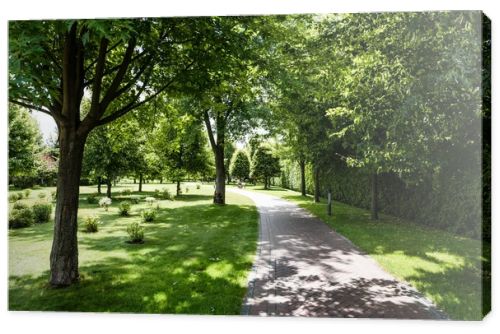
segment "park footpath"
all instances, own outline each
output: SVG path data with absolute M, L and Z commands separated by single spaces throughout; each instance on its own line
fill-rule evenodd
M 374 260 L 360 250 L 348 240 L 323 222 L 295 204 L 277 197 L 233 188 L 228 190 L 251 198 L 257 206 L 260 216 L 259 239 L 256 258 L 249 279 L 247 295 L 242 308 L 242 314 L 249 315 L 274 316 L 376 318 L 423 319 L 447 319 L 446 315 L 410 285 L 399 281 L 380 267 Z

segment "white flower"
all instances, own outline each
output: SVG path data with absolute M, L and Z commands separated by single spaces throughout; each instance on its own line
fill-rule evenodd
M 145 200 L 149 205 L 152 205 L 156 200 L 156 198 L 152 197 L 146 197 Z
M 100 207 L 104 207 L 106 210 L 107 212 L 108 207 L 111 205 L 112 201 L 111 199 L 107 197 L 104 197 L 99 200 L 99 205 Z

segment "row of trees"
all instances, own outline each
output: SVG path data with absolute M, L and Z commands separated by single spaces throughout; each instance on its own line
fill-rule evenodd
M 481 108 L 481 17 L 479 13 L 441 12 L 437 13 L 400 13 L 242 17 L 158 18 L 113 20 L 15 21 L 9 23 L 9 99 L 11 103 L 51 115 L 58 125 L 59 166 L 50 282 L 54 285 L 68 285 L 78 280 L 77 223 L 79 183 L 82 172 L 106 183 L 110 192 L 112 180 L 124 173 L 135 175 L 141 185 L 144 177 L 165 177 L 178 182 L 189 175 L 215 174 L 214 204 L 224 204 L 226 179 L 244 176 L 242 157 L 231 144 L 265 128 L 268 137 L 274 137 L 272 152 L 300 166 L 302 194 L 306 194 L 306 167 L 312 166 L 315 200 L 319 201 L 323 181 L 341 164 L 371 175 L 372 217 L 378 216 L 378 178 L 381 173 L 394 173 L 410 185 L 452 175 L 469 180 L 480 174 L 481 134 L 481 116 L 488 111 Z M 254 173 L 268 186 L 270 177 L 277 174 L 278 164 L 268 148 L 261 146 L 257 136 L 253 136 L 247 147 Z

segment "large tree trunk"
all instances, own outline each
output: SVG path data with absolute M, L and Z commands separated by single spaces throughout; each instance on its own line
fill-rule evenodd
M 112 182 L 110 177 L 108 177 L 107 180 L 107 197 L 110 198 L 111 198 L 112 190 Z
M 83 154 L 86 136 L 82 137 L 78 137 L 74 129 L 69 129 L 61 126 L 59 134 L 60 153 L 57 186 L 57 199 L 56 203 L 53 241 L 50 258 L 50 283 L 54 286 L 67 286 L 79 280 L 78 261 L 77 224 L 77 218 L 79 199 L 79 183 L 81 172 Z
M 319 173 L 320 175 L 319 167 L 315 166 L 314 169 L 314 202 L 319 203 L 320 201 L 320 182 Z
M 102 178 L 100 175 L 97 179 L 98 182 L 97 189 L 98 194 L 101 194 L 101 190 Z
M 225 204 L 225 178 L 226 172 L 225 174 L 224 157 L 223 146 L 217 148 L 215 156 L 216 176 L 216 183 L 213 202 L 216 204 Z
M 372 173 L 371 178 L 371 219 L 373 220 L 377 220 L 378 218 L 378 178 L 377 173 Z
M 142 192 L 143 179 L 143 175 L 141 172 L 139 175 L 139 192 Z
M 176 196 L 179 196 L 181 191 L 180 182 L 180 180 L 177 180 L 176 183 Z
M 306 196 L 306 190 L 305 171 L 305 160 L 301 159 L 299 163 L 300 167 L 301 183 L 301 194 L 302 196 Z

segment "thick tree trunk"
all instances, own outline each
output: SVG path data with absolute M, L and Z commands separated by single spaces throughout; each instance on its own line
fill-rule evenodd
M 301 181 L 301 194 L 302 196 L 306 196 L 306 190 L 305 171 L 305 160 L 301 159 L 299 163 L 300 167 Z
M 110 178 L 107 178 L 107 197 L 110 198 L 111 198 L 112 184 L 112 182 Z
M 50 284 L 54 286 L 67 286 L 79 281 L 78 260 L 77 225 L 77 220 L 79 193 L 79 183 L 81 172 L 84 147 L 86 137 L 78 137 L 73 129 L 61 127 L 59 134 L 60 153 L 57 186 L 57 199 L 56 203 L 53 241 L 50 258 Z
M 180 180 L 177 180 L 176 183 L 176 196 L 179 196 L 181 191 L 180 182 Z
M 139 175 L 139 192 L 142 192 L 143 176 L 141 172 Z
M 224 157 L 223 146 L 217 148 L 215 156 L 216 168 L 216 183 L 213 202 L 216 204 L 225 204 L 225 178 L 226 172 L 225 174 Z
M 314 202 L 319 203 L 320 201 L 320 180 L 319 175 L 320 177 L 319 167 L 314 167 Z
M 98 194 L 101 194 L 101 190 L 102 178 L 100 175 L 97 179 L 98 182 L 97 189 Z
M 372 173 L 371 178 L 371 219 L 374 220 L 378 220 L 378 178 L 377 173 Z

